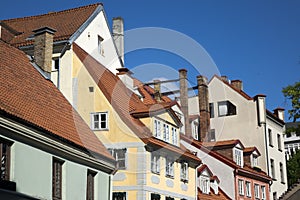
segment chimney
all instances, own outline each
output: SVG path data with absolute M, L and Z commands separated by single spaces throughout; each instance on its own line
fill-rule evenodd
M 159 102 L 161 101 L 161 90 L 160 92 L 161 85 L 160 80 L 155 80 L 153 81 L 154 83 L 154 99 Z
M 185 134 L 187 137 L 192 138 L 191 131 L 191 127 L 189 121 L 188 104 L 188 94 L 187 77 L 187 70 L 185 69 L 180 69 L 179 72 L 180 90 L 180 99 L 181 109 L 183 113 L 184 116 L 184 120 Z
M 223 75 L 222 77 L 221 75 L 221 80 L 225 82 L 228 82 L 228 77 Z
M 36 64 L 45 72 L 51 74 L 52 67 L 52 63 L 53 43 L 53 38 L 54 34 L 56 31 L 55 30 L 48 27 L 44 27 L 34 30 L 33 29 L 34 35 L 34 59 Z
M 274 111 L 274 115 L 278 117 L 280 120 L 284 121 L 284 110 L 286 109 L 282 108 L 279 107 L 273 110 Z
M 113 27 L 112 34 L 113 32 L 113 37 L 117 50 L 118 55 L 124 66 L 124 22 L 122 17 L 116 17 L 114 18 L 113 19 Z
M 232 80 L 231 83 L 232 86 L 239 91 L 243 90 L 243 84 L 241 80 Z
M 262 124 L 266 124 L 266 102 L 265 104 L 266 95 L 262 94 L 259 94 L 255 96 L 254 99 L 256 101 L 257 107 L 258 124 L 259 125 L 261 126 Z
M 207 78 L 203 76 L 199 75 L 198 77 L 197 75 L 198 91 L 199 110 L 200 114 L 200 140 L 202 141 L 206 141 L 210 128 L 210 120 L 209 103 L 209 99 L 207 82 Z

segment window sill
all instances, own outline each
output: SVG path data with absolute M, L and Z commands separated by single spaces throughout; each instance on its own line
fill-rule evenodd
M 92 129 L 92 131 L 109 131 L 109 129 L 107 128 L 103 129 Z
M 277 181 L 277 179 L 276 178 L 272 178 L 273 181 Z
M 160 172 L 151 171 L 153 174 L 160 175 Z
M 274 146 L 271 144 L 268 145 L 273 148 Z
M 282 149 L 278 149 L 278 151 L 282 152 Z
M 188 179 L 181 179 L 181 182 L 186 183 L 188 183 Z
M 174 176 L 172 175 L 164 175 L 168 178 L 174 179 Z
M 284 182 L 282 182 L 280 183 L 285 185 L 287 183 Z

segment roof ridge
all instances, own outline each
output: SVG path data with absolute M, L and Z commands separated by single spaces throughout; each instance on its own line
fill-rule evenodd
M 50 15 L 59 15 L 59 14 L 71 12 L 76 10 L 80 10 L 88 8 L 95 6 L 103 5 L 103 4 L 99 2 L 97 3 L 91 4 L 78 7 L 71 8 L 69 9 L 57 11 L 52 11 L 54 12 L 49 11 L 48 13 L 35 15 L 22 17 L 16 18 L 12 18 L 10 19 L 0 20 L 1 21 L 5 22 L 10 21 L 8 22 L 20 21 L 30 19 L 38 18 Z

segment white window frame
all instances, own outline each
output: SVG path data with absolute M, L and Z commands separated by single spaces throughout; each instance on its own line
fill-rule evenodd
M 258 184 L 254 184 L 254 193 L 255 199 L 260 199 L 260 190 L 259 192 L 260 186 Z
M 127 168 L 127 149 L 125 148 L 121 148 L 123 149 L 108 149 L 108 150 L 115 159 L 117 161 L 117 165 L 118 169 L 122 169 L 123 170 Z M 120 158 L 118 155 L 118 151 L 124 151 L 124 158 Z M 121 161 L 125 162 L 124 163 L 124 166 L 121 166 L 120 168 L 119 163 Z
M 252 167 L 257 167 L 258 165 L 258 156 L 253 154 L 252 155 Z
M 108 124 L 109 118 L 108 111 L 104 111 L 106 112 L 99 112 L 91 113 L 91 129 L 94 130 L 109 130 Z M 101 115 L 104 115 L 105 117 L 105 121 L 100 118 L 102 118 Z M 98 121 L 95 121 L 95 116 L 98 116 Z M 105 127 L 102 127 L 102 122 L 105 122 Z M 96 125 L 95 127 L 96 123 L 98 123 L 98 128 Z
M 239 195 L 242 195 L 243 197 L 244 193 L 244 180 L 239 179 L 238 182 L 238 189 Z
M 160 120 L 156 119 L 154 119 L 154 135 L 155 137 L 160 139 L 161 137 L 161 124 Z
M 193 138 L 196 140 L 198 140 L 198 123 L 194 121 L 191 123 L 191 125 Z
M 201 189 L 202 193 L 207 194 L 209 194 L 210 188 L 210 181 L 209 177 L 201 175 L 200 176 L 200 191 Z
M 160 155 L 159 155 L 156 153 L 151 153 L 151 169 L 152 173 L 159 174 L 160 174 Z
M 234 159 L 236 163 L 236 164 L 242 167 L 243 167 L 243 151 L 241 149 L 235 148 L 233 149 L 234 153 Z
M 246 184 L 246 195 L 247 197 L 251 197 L 251 182 L 247 181 L 246 182 L 245 186 Z
M 166 164 L 165 173 L 166 177 L 169 177 L 174 178 L 174 159 L 169 157 L 166 157 Z
M 189 167 L 187 162 L 182 162 L 181 165 L 181 171 L 180 175 L 181 181 L 186 182 L 188 181 L 188 173 Z
M 261 186 L 261 197 L 262 195 L 261 199 L 264 200 L 266 199 L 266 187 L 265 186 Z
M 169 125 L 164 123 L 163 126 L 163 140 L 167 142 L 169 142 Z
M 176 128 L 174 127 L 171 128 L 172 132 L 172 144 L 177 145 L 178 145 L 177 136 L 178 138 L 177 132 L 178 132 Z

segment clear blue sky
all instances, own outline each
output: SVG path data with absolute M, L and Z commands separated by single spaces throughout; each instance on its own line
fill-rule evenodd
M 154 0 L 148 1 L 134 0 L 102 0 L 110 24 L 112 17 L 123 16 L 125 23 L 125 30 L 144 27 L 159 27 L 171 29 L 185 34 L 198 42 L 208 53 L 216 65 L 221 75 L 226 75 L 231 79 L 238 79 L 243 80 L 245 92 L 252 96 L 256 94 L 267 94 L 267 107 L 270 111 L 279 106 L 288 109 L 290 105 L 285 100 L 281 92 L 282 87 L 300 80 L 300 1 L 292 0 L 246 0 L 242 1 L 238 0 L 200 0 L 170 1 Z M 48 0 L 12 0 L 1 2 L 0 13 L 0 19 L 5 19 L 42 14 L 51 11 L 57 11 L 94 3 L 100 1 L 87 0 L 83 1 L 75 0 L 68 1 Z M 125 60 L 127 68 L 133 68 L 150 63 L 157 63 L 177 68 L 188 68 L 189 63 L 171 53 L 147 49 L 147 50 L 128 53 Z M 194 80 L 197 72 L 190 70 L 189 79 Z

